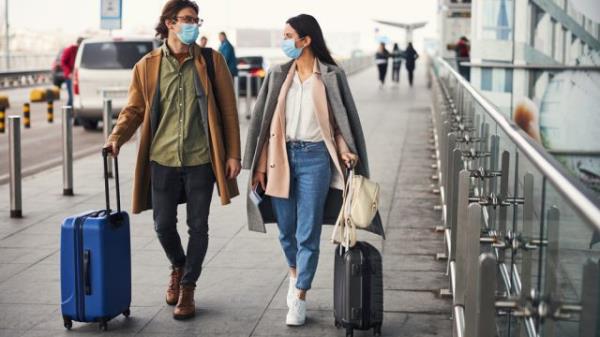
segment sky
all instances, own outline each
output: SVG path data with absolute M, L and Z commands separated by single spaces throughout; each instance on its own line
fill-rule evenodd
M 226 0 L 212 1 L 198 0 L 200 15 L 205 21 L 205 25 L 200 29 L 211 32 L 230 31 L 236 28 L 255 28 L 282 29 L 287 18 L 302 13 L 310 14 L 316 17 L 325 33 L 330 32 L 353 32 L 360 33 L 363 44 L 375 44 L 374 31 L 375 27 L 380 27 L 382 33 L 389 36 L 393 40 L 404 40 L 404 33 L 397 29 L 383 27 L 373 23 L 372 19 L 376 19 L 406 22 L 429 21 L 428 25 L 415 34 L 414 40 L 418 45 L 424 37 L 434 37 L 436 32 L 436 16 L 437 0 L 371 0 L 367 1 L 347 0 L 259 0 L 255 1 L 241 0 Z M 59 35 L 70 38 L 91 30 L 98 30 L 100 25 L 100 0 L 9 0 L 9 20 L 12 31 L 26 31 L 36 34 L 50 34 L 54 39 Z M 144 33 L 151 34 L 165 0 L 123 0 L 123 30 L 113 34 Z M 1 19 L 4 27 L 4 14 Z

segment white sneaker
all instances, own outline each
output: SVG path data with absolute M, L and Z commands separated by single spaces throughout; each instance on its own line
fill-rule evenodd
M 290 277 L 289 279 L 289 283 L 287 295 L 287 303 L 288 309 L 291 308 L 292 304 L 293 301 L 296 296 L 296 291 L 297 293 L 296 286 L 297 278 L 294 278 Z
M 299 326 L 304 325 L 306 317 L 306 302 L 296 297 L 293 300 L 287 315 L 286 320 L 286 324 L 289 326 Z

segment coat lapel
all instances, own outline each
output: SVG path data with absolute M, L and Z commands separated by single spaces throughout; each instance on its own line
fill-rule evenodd
M 291 61 L 282 65 L 278 68 L 274 68 L 271 77 L 270 83 L 266 83 L 269 85 L 269 93 L 265 107 L 264 114 L 262 118 L 260 133 L 258 136 L 258 140 L 256 149 L 256 153 L 260 153 L 260 149 L 262 149 L 265 143 L 270 130 L 269 126 L 273 118 L 278 100 L 280 91 L 285 81 L 288 72 L 294 61 Z M 258 155 L 256 155 L 252 165 L 252 170 L 254 170 L 257 160 Z

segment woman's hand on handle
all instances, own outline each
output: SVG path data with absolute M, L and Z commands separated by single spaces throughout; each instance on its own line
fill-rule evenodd
M 260 184 L 260 186 L 264 192 L 266 189 L 266 173 L 257 171 L 255 171 L 252 178 L 252 186 L 253 188 L 257 186 L 257 184 Z
M 350 152 L 346 152 L 341 154 L 341 158 L 347 168 L 353 168 L 356 164 L 357 163 L 359 158 L 358 157 L 356 154 Z

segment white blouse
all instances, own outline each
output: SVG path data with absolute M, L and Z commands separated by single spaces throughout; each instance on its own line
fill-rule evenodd
M 323 137 L 317 120 L 313 96 L 313 92 L 315 77 L 314 73 L 302 83 L 297 71 L 294 74 L 293 80 L 286 97 L 286 105 L 285 109 L 286 123 L 286 140 L 296 140 L 314 142 L 322 141 Z

